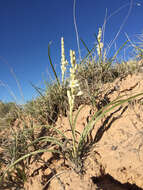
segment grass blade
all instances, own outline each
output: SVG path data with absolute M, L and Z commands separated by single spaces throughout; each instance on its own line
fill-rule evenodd
M 78 149 L 81 149 L 83 145 L 83 143 L 85 139 L 89 133 L 93 128 L 93 127 L 99 119 L 103 118 L 106 114 L 115 108 L 123 104 L 136 98 L 142 95 L 143 95 L 143 93 L 138 93 L 140 94 L 137 94 L 126 99 L 116 101 L 112 102 L 106 106 L 105 105 L 104 109 L 108 107 L 111 107 L 106 110 L 102 112 L 101 110 L 95 113 L 94 115 L 87 125 L 84 129 L 81 135 L 78 146 Z M 97 115 L 97 119 L 96 117 Z
M 118 54 L 129 41 L 128 39 L 121 47 L 117 50 L 112 59 L 112 62 L 115 60 Z
M 81 64 L 93 53 L 96 48 L 96 44 L 95 47 L 92 48 L 88 53 L 82 60 L 80 63 Z
M 55 76 L 57 82 L 60 87 L 60 83 L 57 75 L 54 67 L 52 63 L 51 57 L 50 54 L 50 42 L 48 45 L 48 55 L 51 67 Z
M 62 136 L 67 140 L 69 139 L 59 130 L 52 126 L 44 126 L 44 127 L 53 129 L 53 130 Z
M 90 51 L 86 44 L 85 43 L 82 39 L 80 39 L 84 46 L 88 52 L 89 54 L 90 52 Z
M 13 163 L 9 166 L 7 167 L 3 174 L 0 178 L 0 182 L 1 182 L 4 176 L 8 171 L 9 170 L 11 169 L 17 164 L 21 161 L 33 155 L 35 155 L 41 153 L 47 152 L 60 153 L 56 150 L 52 150 L 43 149 L 39 150 L 38 150 L 25 155 L 20 158 Z
M 30 82 L 31 85 L 40 95 L 41 96 L 45 99 L 45 96 L 41 93 L 40 88 L 36 87 L 35 85 Z

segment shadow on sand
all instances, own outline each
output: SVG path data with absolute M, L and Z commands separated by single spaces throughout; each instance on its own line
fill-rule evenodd
M 97 177 L 93 176 L 94 177 L 91 177 L 92 182 L 97 185 L 98 188 L 100 189 L 100 188 L 104 190 L 143 190 L 143 189 L 134 184 L 126 183 L 123 184 L 119 181 L 113 178 L 111 175 L 107 174 L 102 176 Z

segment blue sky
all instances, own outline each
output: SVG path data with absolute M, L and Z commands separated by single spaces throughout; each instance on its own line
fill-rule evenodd
M 26 102 L 36 96 L 36 92 L 30 84 L 31 82 L 39 87 L 44 87 L 44 80 L 50 80 L 52 73 L 49 63 L 47 51 L 48 51 L 48 43 L 52 40 L 51 51 L 51 57 L 57 71 L 60 75 L 60 46 L 61 48 L 60 39 L 63 35 L 65 41 L 66 57 L 69 58 L 69 50 L 73 49 L 77 51 L 76 37 L 73 19 L 73 4 L 74 0 L 1 0 L 0 3 L 0 100 L 5 101 L 13 101 L 11 93 L 15 94 L 18 103 L 24 103 L 16 81 L 18 79 Z M 126 39 L 125 32 L 129 35 L 131 39 L 142 32 L 143 32 L 143 0 L 76 0 L 76 19 L 79 35 L 91 48 L 96 41 L 94 35 L 103 24 L 105 15 L 107 8 L 107 17 L 113 13 L 121 7 L 121 10 L 111 17 L 106 26 L 105 37 L 105 42 L 109 43 L 115 36 L 128 13 L 130 6 L 132 2 L 132 8 L 129 16 L 116 42 L 118 48 Z M 82 43 L 80 47 L 83 56 L 85 51 Z

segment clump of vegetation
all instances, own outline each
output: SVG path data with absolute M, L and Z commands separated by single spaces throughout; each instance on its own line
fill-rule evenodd
M 5 170 L 1 174 L 1 180 L 6 180 L 11 182 L 11 183 L 17 179 L 16 183 L 22 185 L 26 179 L 28 165 L 33 156 L 35 156 L 37 160 L 43 152 L 51 152 L 62 156 L 77 173 L 83 173 L 83 160 L 89 151 L 91 147 L 95 142 L 89 142 L 89 135 L 98 121 L 104 117 L 108 113 L 115 108 L 136 98 L 143 95 L 143 93 L 138 94 L 128 98 L 129 99 L 117 99 L 111 102 L 107 102 L 104 106 L 99 107 L 98 105 L 102 94 L 104 93 L 102 87 L 106 83 L 114 81 L 116 78 L 131 72 L 134 72 L 139 69 L 142 65 L 137 65 L 138 61 L 134 62 L 123 62 L 120 64 L 115 64 L 116 58 L 119 52 L 124 46 L 126 43 L 116 52 L 112 58 L 108 59 L 106 53 L 102 39 L 102 30 L 100 27 L 97 37 L 97 45 L 91 50 L 89 50 L 85 43 L 82 41 L 88 52 L 85 58 L 79 63 L 77 64 L 75 52 L 70 49 L 70 63 L 66 60 L 64 48 L 64 38 L 61 38 L 61 67 L 62 79 L 61 84 L 58 78 L 50 57 L 50 51 L 48 46 L 49 57 L 50 63 L 56 78 L 56 82 L 52 84 L 47 84 L 47 90 L 43 94 L 38 88 L 33 85 L 35 89 L 39 92 L 39 97 L 25 104 L 23 109 L 18 109 L 18 113 L 20 114 L 20 123 L 18 123 L 18 130 L 16 131 L 12 130 L 12 134 L 8 141 L 1 143 L 6 151 L 3 154 L 3 160 L 7 161 Z M 78 133 L 76 129 L 77 119 L 80 114 L 81 109 L 83 109 L 86 103 L 98 108 L 96 113 L 91 118 L 81 133 Z M 68 138 L 61 130 L 54 127 L 54 125 L 60 114 L 68 116 L 71 135 L 72 139 Z M 0 101 L 0 117 L 12 116 L 9 113 L 15 113 L 16 108 L 15 104 L 4 104 Z M 67 70 L 67 66 L 70 67 L 69 72 L 69 77 L 65 79 L 65 74 Z M 75 109 L 79 109 L 78 110 L 75 116 L 73 113 Z M 96 51 L 96 56 L 92 53 Z M 142 56 L 140 56 L 140 60 L 142 60 Z M 17 119 L 17 116 L 13 117 Z M 70 164 L 72 161 L 72 167 Z
M 4 102 L 0 101 L 0 118 L 4 118 L 5 116 L 11 112 L 13 112 L 16 108 L 16 107 L 15 103 L 11 102 L 7 103 L 2 103 Z
M 56 84 L 50 84 L 49 86 L 48 84 L 48 89 L 43 96 L 43 94 L 42 94 L 35 100 L 29 102 L 24 106 L 25 108 L 24 110 L 37 120 L 39 122 L 42 124 L 46 124 L 48 123 L 50 124 L 56 121 L 59 114 L 65 114 L 67 108 L 66 89 L 60 89 L 58 85 Z M 35 88 L 36 90 L 36 87 Z
M 0 101 L 0 127 L 2 127 L 2 125 L 9 126 L 13 124 L 18 117 L 18 115 L 20 111 L 21 108 L 19 106 L 12 102 L 6 103 L 2 103 L 4 102 Z

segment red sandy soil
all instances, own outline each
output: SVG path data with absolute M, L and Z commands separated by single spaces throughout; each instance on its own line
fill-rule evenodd
M 94 126 L 94 129 L 90 138 L 96 142 L 91 150 L 84 160 L 84 174 L 78 174 L 71 168 L 72 164 L 66 163 L 67 166 L 63 165 L 63 159 L 58 157 L 53 157 L 53 153 L 45 153 L 40 157 L 46 162 L 44 163 L 35 161 L 29 166 L 28 173 L 29 177 L 27 182 L 25 182 L 24 187 L 25 190 L 93 190 L 130 190 L 143 189 L 143 102 L 139 97 L 137 100 L 116 108 L 109 113 L 100 121 Z M 107 95 L 110 101 L 115 99 L 120 96 L 125 96 L 122 98 L 126 98 L 137 93 L 143 92 L 143 73 L 135 75 L 129 75 L 125 78 L 121 79 L 117 79 L 114 83 L 108 85 L 107 91 L 112 91 Z M 80 133 L 86 125 L 87 121 L 95 111 L 90 106 L 86 106 L 81 111 L 78 118 L 76 128 Z M 66 131 L 70 128 L 67 117 L 59 117 L 55 127 L 66 133 L 64 134 L 70 137 L 70 133 Z

